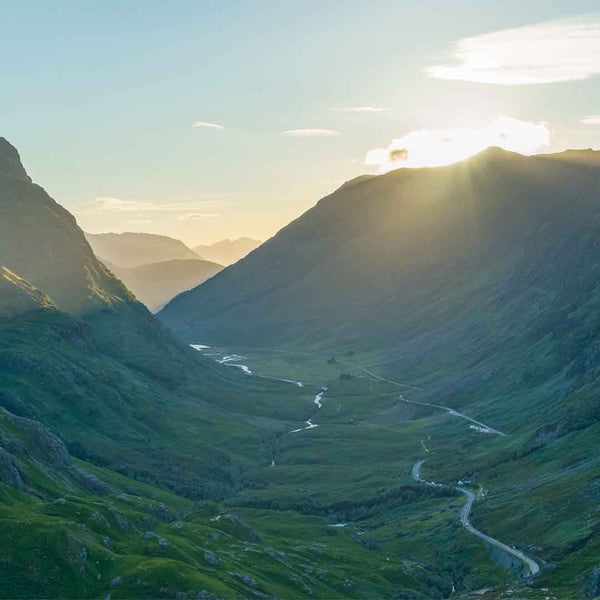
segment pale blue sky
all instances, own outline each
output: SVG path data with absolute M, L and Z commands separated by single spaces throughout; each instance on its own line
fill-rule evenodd
M 365 165 L 365 154 L 415 130 L 484 126 L 503 115 L 534 122 L 545 121 L 550 133 L 549 151 L 600 145 L 600 125 L 581 124 L 582 117 L 600 114 L 600 76 L 591 75 L 581 80 L 527 85 L 499 85 L 432 78 L 426 69 L 448 63 L 454 41 L 495 31 L 599 12 L 597 2 L 431 0 L 423 2 L 384 1 L 174 2 L 131 1 L 109 2 L 16 2 L 0 12 L 0 133 L 18 146 L 30 175 L 76 215 L 81 225 L 89 231 L 148 231 L 180 237 L 191 244 L 244 235 L 265 239 L 347 179 L 375 169 Z M 281 132 L 299 129 L 329 129 L 338 135 L 293 136 Z M 361 106 L 387 108 L 379 112 L 332 111 Z M 192 127 L 198 121 L 220 124 L 224 129 Z

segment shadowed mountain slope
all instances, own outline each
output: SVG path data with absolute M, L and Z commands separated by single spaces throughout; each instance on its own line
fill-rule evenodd
M 201 286 L 176 298 L 160 313 L 161 318 L 185 337 L 225 343 L 274 345 L 296 343 L 331 346 L 347 343 L 390 347 L 440 327 L 452 327 L 458 312 L 475 311 L 464 323 L 488 328 L 482 307 L 506 310 L 507 298 L 531 311 L 531 295 L 560 304 L 570 295 L 572 299 L 596 282 L 595 256 L 600 168 L 600 153 L 586 152 L 529 158 L 495 149 L 491 149 L 461 164 L 435 169 L 404 169 L 341 187 L 248 256 Z M 591 253 L 582 253 L 584 244 L 590 246 Z M 543 291 L 553 294 L 542 298 Z
M 304 346 L 330 352 L 351 350 L 376 353 L 378 366 L 454 398 L 462 389 L 462 403 L 483 384 L 498 393 L 540 384 L 561 370 L 571 383 L 562 382 L 564 392 L 581 372 L 593 378 L 594 362 L 588 362 L 600 333 L 596 307 L 600 293 L 600 202 L 600 152 L 571 151 L 555 155 L 526 157 L 492 148 L 464 162 L 443 168 L 405 169 L 343 185 L 247 257 L 195 289 L 173 299 L 158 316 L 187 340 L 243 346 Z M 533 361 L 524 358 L 535 352 Z

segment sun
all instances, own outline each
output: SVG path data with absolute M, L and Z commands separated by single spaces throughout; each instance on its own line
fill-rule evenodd
M 459 128 L 444 130 L 422 129 L 411 132 L 399 139 L 394 139 L 388 147 L 370 151 L 366 157 L 365 164 L 378 167 L 381 172 L 385 172 L 402 167 L 412 168 L 442 166 L 461 161 L 491 146 L 497 146 L 507 150 L 527 154 L 531 154 L 548 145 L 550 140 L 550 132 L 545 124 L 519 120 L 511 117 L 502 116 L 482 127 Z

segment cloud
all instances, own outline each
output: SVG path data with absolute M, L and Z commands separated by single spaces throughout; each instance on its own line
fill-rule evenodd
M 183 221 L 198 220 L 210 218 L 216 218 L 222 215 L 215 213 L 187 213 L 178 216 L 177 219 L 179 221 Z
M 193 125 L 193 127 L 198 128 L 209 128 L 223 130 L 224 126 L 214 123 L 200 121 L 196 121 Z
M 531 154 L 550 143 L 550 131 L 544 123 L 535 123 L 502 116 L 485 126 L 477 128 L 460 128 L 449 130 L 436 130 L 424 129 L 411 132 L 401 138 L 394 139 L 388 147 L 368 151 L 364 164 L 377 167 L 382 173 L 401 167 L 417 167 L 446 165 L 463 160 L 491 146 L 497 146 L 508 150 L 525 154 Z
M 129 219 L 125 220 L 125 223 L 129 225 L 146 225 L 152 223 L 152 219 L 145 219 L 141 218 L 139 219 Z
M 205 211 L 206 207 L 215 204 L 217 200 L 209 200 L 163 203 L 152 203 L 144 201 L 134 200 L 127 200 L 111 197 L 99 197 L 82 204 L 83 209 L 79 211 L 81 214 L 100 213 L 135 213 L 139 214 L 148 213 L 191 213 L 195 211 Z M 197 214 L 204 214 L 200 212 Z
M 296 129 L 284 131 L 281 133 L 284 135 L 300 137 L 332 136 L 341 134 L 337 131 L 328 129 L 315 128 L 313 129 Z
M 332 111 L 337 112 L 362 113 L 378 113 L 390 110 L 389 108 L 383 107 L 359 106 L 360 107 L 336 108 L 331 108 Z
M 600 115 L 591 115 L 584 117 L 581 119 L 581 123 L 585 124 L 594 125 L 600 125 Z
M 465 38 L 454 43 L 450 55 L 456 64 L 437 65 L 427 68 L 426 72 L 435 79 L 455 80 L 502 85 L 518 85 L 551 83 L 586 79 L 600 73 L 600 13 L 586 16 L 542 23 Z

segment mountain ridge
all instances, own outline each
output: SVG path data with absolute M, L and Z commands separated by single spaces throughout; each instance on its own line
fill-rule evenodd
M 97 234 L 85 233 L 86 238 L 92 247 L 96 255 L 103 258 L 119 267 L 126 268 L 131 268 L 143 265 L 177 259 L 189 259 L 198 258 L 195 252 L 180 240 L 164 235 L 135 232 L 125 232 L 123 233 L 105 233 Z
M 213 261 L 219 264 L 228 265 L 236 262 L 258 247 L 263 242 L 247 237 L 241 237 L 234 239 L 225 239 L 211 244 L 194 246 L 193 250 L 202 258 Z

